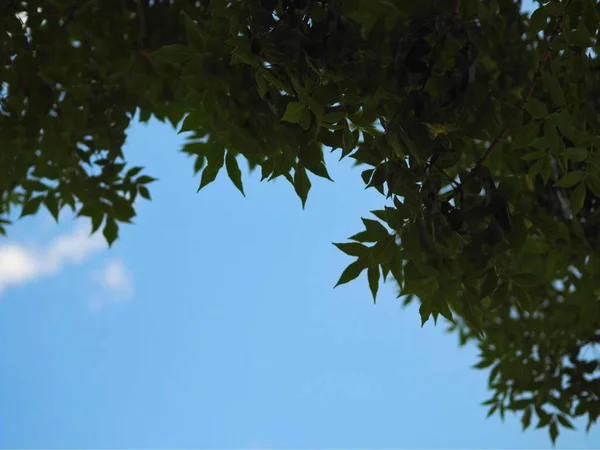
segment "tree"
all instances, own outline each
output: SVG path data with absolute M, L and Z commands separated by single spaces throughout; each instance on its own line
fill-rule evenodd
M 42 204 L 56 217 L 65 204 L 91 220 L 94 231 L 102 227 L 109 244 L 117 238 L 118 223 L 131 221 L 136 194 L 150 199 L 146 184 L 154 180 L 136 167 L 127 169 L 121 149 L 126 127 L 138 107 L 142 121 L 154 115 L 193 133 L 182 150 L 195 157 L 195 170 L 201 173 L 200 189 L 215 180 L 222 167 L 243 194 L 241 159 L 268 180 L 282 176 L 290 182 L 304 205 L 311 185 L 309 175 L 329 178 L 323 156 L 324 146 L 363 165 L 362 180 L 384 196 L 382 208 L 363 220 L 364 229 L 336 247 L 356 259 L 342 272 L 338 285 L 354 280 L 365 270 L 374 300 L 381 280 L 394 278 L 406 303 L 418 298 L 422 323 L 443 316 L 464 342 L 474 341 L 482 351 L 477 368 L 490 370 L 490 414 L 517 411 L 526 429 L 535 414 L 555 442 L 560 427 L 572 428 L 570 419 L 586 415 L 588 431 L 600 414 L 599 359 L 587 351 L 600 343 L 600 64 L 598 60 L 600 8 L 595 0 L 543 0 L 532 15 L 522 13 L 519 0 L 392 1 L 388 0 L 106 1 L 13 1 L 0 9 L 3 97 L 0 103 L 0 140 L 2 144 L 0 185 L 2 222 L 7 224 L 11 207 L 20 207 L 21 215 L 34 214 Z

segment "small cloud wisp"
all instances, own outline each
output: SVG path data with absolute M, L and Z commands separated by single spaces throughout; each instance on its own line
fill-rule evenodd
M 124 263 L 118 259 L 112 259 L 105 263 L 102 269 L 95 274 L 94 281 L 101 287 L 102 291 L 95 296 L 90 303 L 90 307 L 93 311 L 97 311 L 109 304 L 118 303 L 129 300 L 133 297 L 134 293 L 133 277 L 131 273 Z
M 108 247 L 100 234 L 90 235 L 84 224 L 77 226 L 69 233 L 61 235 L 54 239 L 44 248 L 35 248 L 15 243 L 0 244 L 0 296 L 9 287 L 25 284 L 40 278 L 56 275 L 62 271 L 67 265 L 76 264 L 81 264 L 93 254 Z

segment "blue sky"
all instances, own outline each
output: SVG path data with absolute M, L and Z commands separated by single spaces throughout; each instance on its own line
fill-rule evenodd
M 135 225 L 122 228 L 121 239 L 108 251 L 99 236 L 89 238 L 87 222 L 74 221 L 67 213 L 56 226 L 47 214 L 22 220 L 10 229 L 9 238 L 0 243 L 0 448 L 142 447 L 301 448 L 363 447 L 378 448 L 549 448 L 547 431 L 531 430 L 523 433 L 515 417 L 485 419 L 486 372 L 469 368 L 476 360 L 475 348 L 458 348 L 457 337 L 430 323 L 421 329 L 416 307 L 402 308 L 393 284 L 384 286 L 374 307 L 364 278 L 336 289 L 332 288 L 349 259 L 333 246 L 361 229 L 360 217 L 381 206 L 382 198 L 375 191 L 364 191 L 358 170 L 347 161 L 328 160 L 335 183 L 316 179 L 305 212 L 288 182 L 260 183 L 256 175 L 244 177 L 247 199 L 240 196 L 223 172 L 215 183 L 196 195 L 199 178 L 192 175 L 192 162 L 178 151 L 183 140 L 169 126 L 155 123 L 132 125 L 125 151 L 131 163 L 143 165 L 160 180 L 152 186 L 153 201 L 140 203 Z M 562 431 L 557 448 L 591 448 L 600 441 L 597 427 L 588 436 L 582 431 Z
M 165 124 L 132 125 L 125 151 L 133 164 L 142 164 L 161 180 L 153 185 L 153 201 L 140 204 L 136 225 L 124 227 L 121 238 L 109 251 L 67 215 L 57 227 L 47 215 L 24 219 L 10 230 L 9 240 L 0 247 L 0 269 L 4 270 L 0 291 L 0 447 L 199 447 L 274 448 L 304 447 L 549 448 L 546 432 L 521 430 L 517 419 L 485 418 L 486 372 L 470 369 L 476 358 L 475 348 L 458 349 L 456 337 L 429 323 L 421 330 L 416 308 L 403 309 L 391 283 L 383 288 L 378 304 L 373 306 L 365 278 L 333 290 L 333 285 L 349 260 L 332 245 L 361 229 L 360 217 L 381 205 L 379 193 L 364 190 L 357 170 L 347 161 L 329 160 L 334 183 L 316 180 L 305 212 L 288 182 L 260 183 L 256 175 L 245 178 L 247 199 L 238 193 L 223 173 L 213 185 L 196 195 L 198 179 L 192 176 L 192 163 L 178 150 L 183 139 Z M 563 448 L 589 448 L 600 441 L 597 429 L 590 434 L 564 431 L 558 445 Z M 18 262 L 8 271 L 6 259 Z

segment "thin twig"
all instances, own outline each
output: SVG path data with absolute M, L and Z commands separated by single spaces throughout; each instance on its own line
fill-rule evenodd
M 517 106 L 521 112 L 524 112 L 527 101 L 531 98 L 536 87 L 543 73 L 546 64 L 551 56 L 552 46 L 553 42 L 558 35 L 561 29 L 564 17 L 564 13 L 558 20 L 555 28 L 547 43 L 547 47 L 543 55 L 538 64 L 537 70 L 532 80 L 525 97 L 519 102 Z M 485 152 L 481 157 L 475 167 L 480 167 L 486 159 L 498 145 L 502 139 L 510 133 L 509 127 L 505 127 L 493 141 Z

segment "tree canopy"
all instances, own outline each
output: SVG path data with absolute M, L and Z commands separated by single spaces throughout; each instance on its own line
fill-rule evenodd
M 150 199 L 148 184 L 155 180 L 140 167 L 129 167 L 122 151 L 126 130 L 136 111 L 143 122 L 154 116 L 192 134 L 182 149 L 192 157 L 200 179 L 199 190 L 215 180 L 222 168 L 243 194 L 241 160 L 246 160 L 250 170 L 260 170 L 263 180 L 285 177 L 305 205 L 313 176 L 329 178 L 323 151 L 334 151 L 363 167 L 362 181 L 382 194 L 382 208 L 363 219 L 364 229 L 336 247 L 353 258 L 336 284 L 348 283 L 365 271 L 374 300 L 381 280 L 394 279 L 405 302 L 418 301 L 422 323 L 443 316 L 464 343 L 472 341 L 480 348 L 479 369 L 489 370 L 489 414 L 517 411 L 526 429 L 537 416 L 537 428 L 547 428 L 554 442 L 561 427 L 572 428 L 571 419 L 585 416 L 588 430 L 600 414 L 600 366 L 593 347 L 600 344 L 600 76 L 599 46 L 600 6 L 595 0 L 542 0 L 532 14 L 522 12 L 520 0 L 246 0 L 8 0 L 0 4 L 0 146 L 0 224 L 3 233 L 14 208 L 24 217 L 44 207 L 56 218 L 65 205 L 91 220 L 93 231 L 101 229 L 109 245 L 117 238 L 119 224 L 132 221 L 136 196 Z

